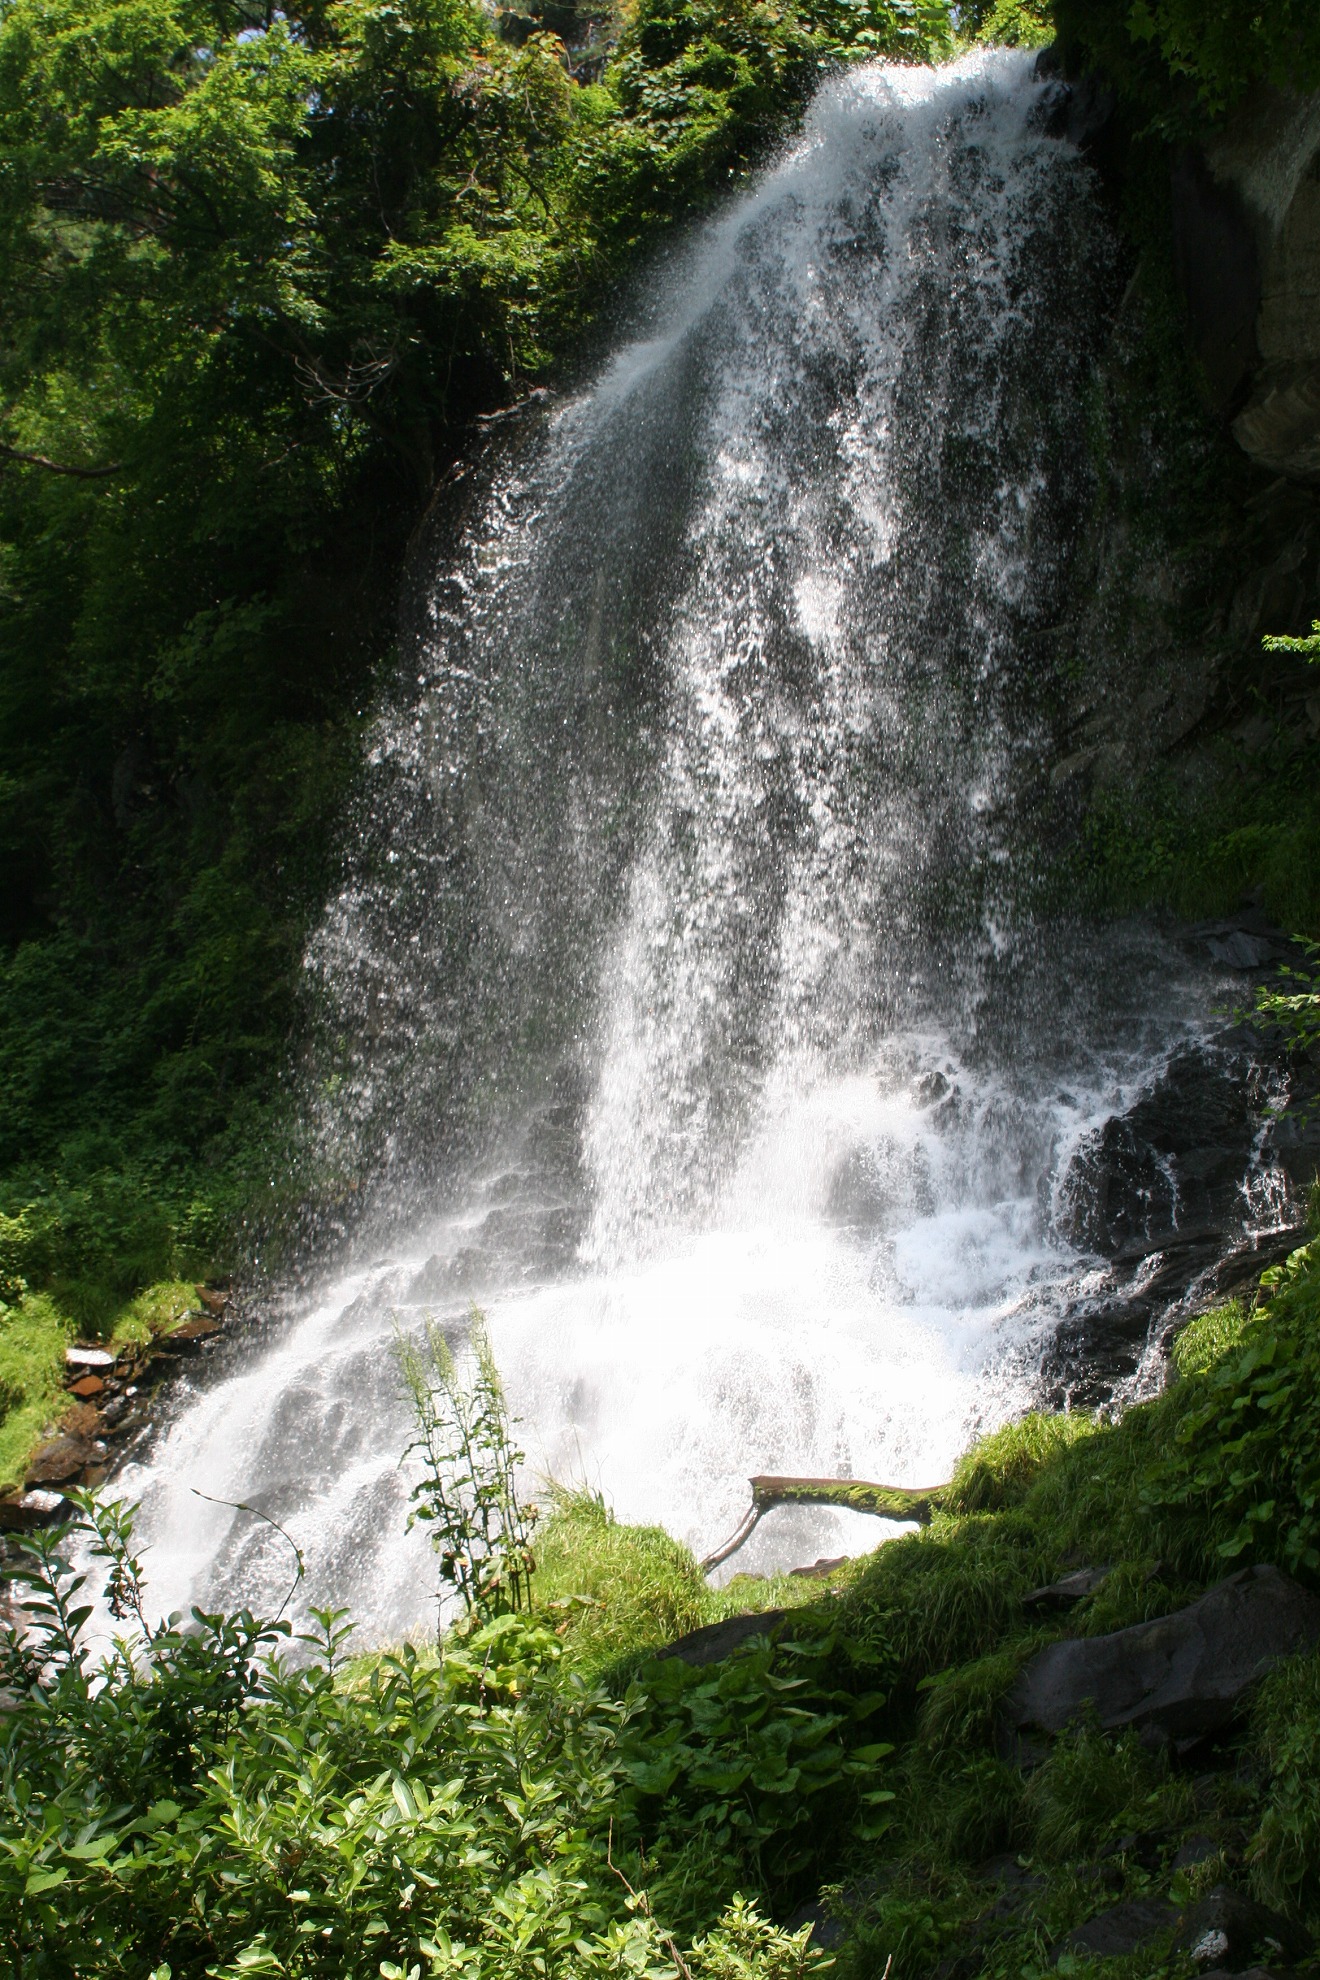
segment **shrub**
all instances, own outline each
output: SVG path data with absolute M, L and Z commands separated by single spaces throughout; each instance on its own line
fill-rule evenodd
M 1255 1709 L 1255 1729 L 1269 1765 L 1269 1786 L 1258 1831 L 1249 1853 L 1253 1885 L 1259 1898 L 1270 1905 L 1306 1916 L 1311 1924 L 1320 1923 L 1320 1802 L 1315 1788 L 1320 1776 L 1320 1654 L 1294 1660 L 1271 1674 L 1261 1689 Z

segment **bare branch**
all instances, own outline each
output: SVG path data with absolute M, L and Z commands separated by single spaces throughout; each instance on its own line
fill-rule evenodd
M 104 479 L 119 472 L 121 463 L 115 462 L 103 466 L 89 467 L 57 462 L 45 456 L 28 453 L 0 443 L 0 461 L 11 461 L 19 464 L 37 467 L 55 474 L 86 480 Z

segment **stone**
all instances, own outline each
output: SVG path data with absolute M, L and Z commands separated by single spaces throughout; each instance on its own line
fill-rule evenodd
M 1239 1974 L 1230 1974 L 1225 1968 L 1201 1975 L 1201 1980 L 1291 1980 L 1281 1969 L 1254 1966 Z
M 106 1386 L 104 1379 L 99 1375 L 87 1374 L 69 1385 L 69 1393 L 82 1400 L 90 1400 L 101 1395 L 104 1391 Z
M 1124 1113 L 1112 1117 L 1081 1144 L 1063 1181 L 1060 1223 L 1071 1241 L 1109 1257 L 1130 1253 L 1133 1247 L 1180 1228 L 1226 1228 L 1240 1220 L 1240 1180 L 1250 1169 L 1258 1126 L 1251 1096 L 1249 1062 L 1228 1052 L 1191 1046 L 1174 1054 L 1159 1080 Z
M 65 1363 L 67 1368 L 82 1373 L 104 1374 L 115 1367 L 116 1356 L 109 1351 L 98 1346 L 75 1345 L 65 1349 Z
M 1186 313 L 1189 338 L 1209 408 L 1221 417 L 1237 410 L 1250 372 L 1258 360 L 1256 320 L 1261 299 L 1262 281 L 1255 232 L 1244 201 L 1235 186 L 1215 180 L 1200 153 L 1185 147 L 1175 154 L 1171 174 L 1171 208 L 1174 269 Z
M 1219 1846 L 1210 1836 L 1199 1835 L 1187 1838 L 1175 1854 L 1171 1867 L 1174 1871 L 1194 1867 L 1219 1854 Z
M 101 1426 L 100 1412 L 94 1403 L 80 1401 L 67 1411 L 60 1424 L 60 1431 L 62 1436 L 79 1440 L 96 1438 Z
M 1022 1597 L 1023 1605 L 1052 1609 L 1062 1609 L 1072 1606 L 1093 1594 L 1107 1578 L 1109 1570 L 1105 1568 L 1083 1567 L 1045 1586 L 1030 1591 Z
M 90 1439 L 77 1436 L 59 1436 L 38 1449 L 28 1467 L 25 1482 L 28 1487 L 65 1485 L 75 1482 L 88 1467 L 95 1463 L 99 1454 Z
M 1251 400 L 1231 423 L 1234 439 L 1262 468 L 1299 480 L 1320 480 L 1320 364 L 1283 364 L 1267 366 L 1258 377 Z
M 1233 1723 L 1256 1681 L 1277 1662 L 1320 1642 L 1320 1601 L 1274 1567 L 1257 1565 L 1230 1576 L 1190 1606 L 1167 1617 L 1099 1637 L 1062 1640 L 1041 1650 L 1024 1668 L 1003 1710 L 1007 1750 L 1014 1750 L 1014 1736 L 1032 1729 L 1055 1734 L 1089 1711 L 1107 1731 L 1135 1727 L 1176 1742 L 1219 1732 Z
M 657 1652 L 657 1660 L 677 1658 L 693 1667 L 702 1667 L 720 1662 L 758 1637 L 776 1638 L 790 1613 L 782 1609 L 771 1609 L 763 1612 L 740 1615 L 696 1629 Z
M 35 1530 L 58 1523 L 69 1511 L 68 1501 L 59 1493 L 41 1487 L 0 1501 L 0 1530 L 22 1532 Z
M 1239 971 L 1250 971 L 1258 969 L 1277 959 L 1285 952 L 1280 944 L 1268 937 L 1237 929 L 1208 940 L 1206 946 L 1211 958 Z
M 1169 1931 L 1179 1922 L 1179 1910 L 1170 1902 L 1156 1897 L 1124 1901 L 1107 1909 L 1069 1933 L 1064 1942 L 1064 1949 L 1098 1958 L 1118 1957 L 1132 1953 Z
M 208 1314 L 189 1315 L 181 1324 L 156 1342 L 157 1350 L 183 1354 L 198 1352 L 205 1342 L 217 1336 L 222 1330 L 219 1322 Z
M 1320 480 L 1320 97 L 1258 87 L 1248 90 L 1220 133 L 1207 144 L 1206 163 L 1221 198 L 1239 197 L 1254 232 L 1260 272 L 1259 303 L 1253 339 L 1261 361 L 1251 382 L 1251 397 L 1231 424 L 1235 440 L 1260 467 L 1299 482 Z M 1233 297 L 1234 321 L 1241 295 Z
M 796 1934 L 806 1926 L 810 1926 L 810 1944 L 816 1950 L 831 1951 L 842 1945 L 847 1933 L 846 1924 L 830 1912 L 819 1899 L 799 1907 L 788 1920 L 786 1930 Z
M 229 1295 L 227 1291 L 202 1285 L 196 1288 L 196 1293 L 199 1303 L 206 1312 L 216 1317 L 224 1314 L 229 1304 Z
M 1175 1948 L 1188 1954 L 1194 1964 L 1207 1971 L 1220 1966 L 1236 1972 L 1258 1958 L 1276 1958 L 1288 1963 L 1304 1957 L 1311 1950 L 1308 1936 L 1279 1915 L 1226 1886 L 1219 1886 L 1187 1909 L 1180 1920 Z

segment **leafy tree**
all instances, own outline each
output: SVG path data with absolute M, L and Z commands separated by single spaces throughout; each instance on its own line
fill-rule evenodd
M 1168 132 L 1223 114 L 1253 83 L 1264 82 L 1286 90 L 1308 89 L 1320 82 L 1320 18 L 1310 0 L 1160 0 L 1055 0 L 1054 10 L 1061 38 L 1088 62 L 1100 68 L 1149 117 Z

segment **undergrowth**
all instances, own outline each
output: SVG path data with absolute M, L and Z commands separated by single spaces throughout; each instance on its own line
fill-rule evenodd
M 1102 1972 L 1116 1980 L 1184 1980 L 1193 1971 L 1172 1924 L 1203 1893 L 1226 1883 L 1276 1909 L 1278 1931 L 1319 1929 L 1320 1654 L 1276 1668 L 1237 1730 L 1183 1753 L 1083 1720 L 1033 1753 L 1006 1739 L 1004 1705 L 1026 1660 L 1056 1636 L 1106 1633 L 1176 1609 L 1241 1565 L 1271 1562 L 1320 1589 L 1320 1258 L 1312 1244 L 1268 1276 L 1259 1296 L 1204 1315 L 1174 1345 L 1169 1387 L 1119 1419 L 1026 1417 L 972 1451 L 933 1521 L 822 1585 L 797 1577 L 709 1590 L 690 1551 L 658 1530 L 623 1526 L 591 1492 L 559 1492 L 537 1534 L 530 1610 L 504 1607 L 478 1577 L 470 1613 L 430 1654 L 411 1647 L 348 1662 L 345 1619 L 324 1615 L 295 1640 L 287 1623 L 237 1615 L 151 1625 L 126 1514 L 79 1501 L 82 1571 L 98 1566 L 128 1640 L 99 1674 L 77 1636 L 86 1596 L 47 1538 L 29 1542 L 23 1567 L 38 1602 L 36 1646 L 11 1643 L 4 1680 L 17 1704 L 0 1728 L 0 1918 L 16 1973 L 118 1976 L 472 1976 L 644 1974 L 655 1980 L 798 1980 L 812 1959 L 797 1907 L 839 1933 L 834 1980 L 1015 1979 L 1085 1966 L 1068 1935 L 1124 1899 L 1160 1900 L 1156 1931 Z M 782 1610 L 738 1652 L 708 1666 L 654 1653 L 701 1624 L 760 1605 Z M 1093 1593 L 1063 1611 L 1024 1598 L 1082 1564 L 1104 1572 Z

